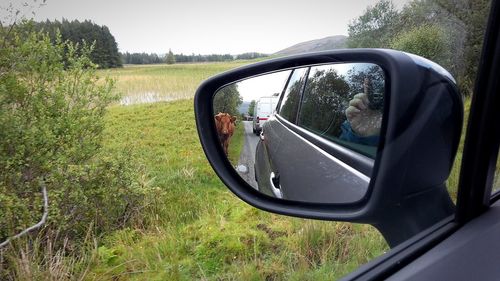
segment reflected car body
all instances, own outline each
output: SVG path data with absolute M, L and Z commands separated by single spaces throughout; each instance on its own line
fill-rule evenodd
M 371 167 L 374 159 L 348 149 L 344 146 L 326 139 L 297 125 L 298 119 L 294 122 L 288 121 L 280 115 L 280 111 L 286 90 L 292 79 L 292 73 L 280 96 L 280 102 L 277 110 L 272 114 L 264 125 L 261 134 L 260 140 L 257 146 L 255 158 L 255 177 L 261 192 L 273 197 L 297 201 L 328 203 L 351 203 L 359 201 L 365 196 L 370 180 Z M 352 168 L 352 163 L 348 165 L 334 155 L 347 153 L 351 156 L 355 155 L 357 162 L 356 169 Z
M 350 203 L 358 201 L 365 195 L 369 182 L 369 177 L 351 168 L 341 161 L 321 149 L 306 139 L 301 137 L 289 128 L 292 124 L 284 124 L 287 122 L 274 115 L 268 120 L 263 129 L 256 151 L 255 171 L 257 183 L 261 192 L 274 197 L 297 201 L 333 203 Z M 280 145 L 284 140 L 288 145 Z M 316 167 L 318 163 L 322 163 L 320 167 Z M 337 190 L 342 187 L 342 191 Z

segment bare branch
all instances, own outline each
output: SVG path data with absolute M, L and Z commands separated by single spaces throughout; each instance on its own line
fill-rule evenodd
M 44 182 L 40 180 L 40 183 L 42 187 L 42 194 L 44 202 L 43 210 L 43 214 L 41 219 L 37 224 L 33 225 L 30 227 L 25 229 L 19 233 L 11 237 L 10 237 L 0 244 L 0 248 L 2 248 L 7 245 L 13 240 L 23 236 L 30 232 L 38 229 L 42 227 L 45 223 L 48 216 L 48 197 L 46 187 Z

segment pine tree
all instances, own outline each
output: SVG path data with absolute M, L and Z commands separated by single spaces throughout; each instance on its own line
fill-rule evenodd
M 89 20 L 86 20 L 81 22 L 77 20 L 69 21 L 63 18 L 62 21 L 53 21 L 46 20 L 35 25 L 38 30 L 42 30 L 50 36 L 52 42 L 55 43 L 56 39 L 56 34 L 60 33 L 62 41 L 69 41 L 80 46 L 82 46 L 84 42 L 88 45 L 94 45 L 94 49 L 90 55 L 91 60 L 101 68 L 120 67 L 122 66 L 122 60 L 121 60 L 116 41 L 107 26 L 100 26 Z
M 166 63 L 169 64 L 175 64 L 176 60 L 175 61 L 175 57 L 172 51 L 171 50 L 170 48 L 169 51 L 166 57 Z

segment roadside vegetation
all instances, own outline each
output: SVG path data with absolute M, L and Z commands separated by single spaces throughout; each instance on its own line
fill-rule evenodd
M 29 22 L 18 26 L 0 30 L 2 36 L 0 62 L 0 168 L 0 238 L 3 243 L 0 262 L 0 280 L 17 279 L 26 276 L 36 279 L 44 279 L 22 271 L 30 266 L 18 262 L 17 258 L 35 255 L 41 259 L 30 264 L 38 267 L 43 260 L 63 259 L 63 252 L 78 253 L 89 234 L 99 236 L 130 225 L 138 214 L 147 191 L 140 181 L 144 171 L 127 151 L 110 151 L 103 147 L 103 131 L 106 125 L 104 118 L 108 106 L 119 97 L 112 92 L 114 81 L 100 77 L 96 73 L 97 66 L 90 59 L 92 47 L 84 45 L 80 46 L 64 41 L 58 35 L 54 43 L 47 34 L 35 31 Z M 8 240 L 30 226 L 36 226 L 31 231 L 39 236 L 34 245 L 30 240 Z M 48 256 L 40 254 L 49 249 L 56 251 Z
M 228 150 L 228 157 L 231 163 L 235 166 L 237 165 L 242 151 L 245 143 L 245 130 L 243 121 L 242 121 L 240 117 L 237 121 L 234 133 L 231 139 L 230 144 Z
M 422 0 L 410 1 L 399 11 L 390 0 L 380 0 L 375 5 L 368 7 L 362 15 L 352 21 L 349 25 L 347 44 L 348 48 L 387 48 L 399 50 L 419 55 L 438 63 L 450 72 L 456 80 L 460 91 L 463 96 L 465 113 L 464 119 L 463 132 L 453 168 L 447 182 L 448 189 L 452 198 L 456 200 L 463 147 L 475 77 L 480 56 L 483 38 L 491 0 L 468 0 L 458 5 L 456 1 L 442 0 Z

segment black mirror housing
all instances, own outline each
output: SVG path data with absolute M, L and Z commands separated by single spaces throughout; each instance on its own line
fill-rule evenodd
M 194 103 L 196 122 L 201 143 L 208 160 L 217 174 L 233 193 L 246 202 L 258 208 L 275 213 L 306 218 L 364 223 L 372 224 L 380 230 L 390 245 L 394 246 L 436 223 L 454 214 L 454 207 L 446 189 L 445 182 L 450 173 L 458 146 L 463 122 L 463 103 L 453 78 L 448 72 L 438 65 L 424 58 L 398 51 L 382 49 L 348 49 L 306 54 L 274 59 L 238 68 L 213 77 L 202 83 L 196 93 Z M 231 166 L 219 144 L 217 135 L 214 129 L 214 114 L 212 104 L 214 93 L 223 86 L 247 78 L 273 72 L 306 66 L 348 62 L 372 63 L 381 67 L 386 75 L 386 90 L 380 140 L 368 190 L 363 199 L 354 203 L 338 204 L 312 203 L 282 200 L 263 195 L 248 185 Z

